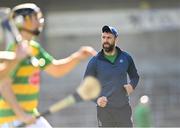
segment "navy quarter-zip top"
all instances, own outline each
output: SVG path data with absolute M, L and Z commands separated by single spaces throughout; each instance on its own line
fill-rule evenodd
M 127 104 L 129 103 L 129 98 L 126 91 L 123 86 L 128 83 L 131 84 L 134 89 L 137 85 L 139 80 L 139 76 L 136 69 L 135 65 L 131 56 L 126 52 L 120 50 L 120 48 L 116 47 L 117 52 L 117 56 L 113 64 L 112 62 L 111 62 L 106 58 L 104 56 L 103 50 L 101 51 L 94 57 L 89 61 L 84 77 L 89 76 L 89 75 L 92 76 L 96 77 L 100 82 L 102 86 L 102 91 L 100 96 L 105 96 L 108 98 L 108 102 L 107 107 L 122 107 Z M 128 75 L 130 81 L 128 81 Z

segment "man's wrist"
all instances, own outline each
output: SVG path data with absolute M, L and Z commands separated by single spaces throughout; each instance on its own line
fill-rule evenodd
M 82 60 L 80 56 L 80 53 L 78 52 L 76 52 L 71 55 L 72 59 L 74 59 L 79 62 Z

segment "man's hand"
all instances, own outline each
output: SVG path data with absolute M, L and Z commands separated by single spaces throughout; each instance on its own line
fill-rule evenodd
M 28 44 L 28 43 L 29 42 L 26 41 L 22 42 L 22 43 L 17 45 L 17 48 L 15 52 L 16 52 L 16 59 L 20 60 L 25 58 L 29 53 L 30 55 L 30 50 Z
M 80 60 L 83 60 L 90 56 L 95 56 L 97 53 L 92 47 L 88 46 L 84 46 L 82 47 L 74 54 L 78 56 L 76 57 Z
M 36 122 L 36 118 L 34 116 L 24 113 L 18 116 L 20 121 L 21 121 L 27 124 L 31 124 Z
M 124 87 L 128 95 L 130 95 L 133 91 L 134 90 L 132 86 L 133 85 L 127 84 L 125 85 L 124 86 Z
M 104 96 L 100 97 L 97 99 L 97 102 L 98 106 L 103 107 L 105 107 L 106 106 L 108 101 L 106 97 Z

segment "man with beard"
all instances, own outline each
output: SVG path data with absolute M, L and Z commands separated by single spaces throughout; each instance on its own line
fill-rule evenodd
M 38 105 L 38 99 L 40 88 L 40 71 L 43 70 L 52 76 L 57 77 L 65 75 L 69 72 L 78 64 L 83 60 L 92 55 L 96 55 L 96 51 L 92 47 L 86 46 L 83 47 L 68 57 L 64 59 L 59 59 L 57 60 L 53 57 L 40 46 L 41 45 L 32 39 L 38 36 L 42 29 L 44 20 L 40 8 L 36 5 L 32 3 L 26 3 L 15 6 L 12 10 L 11 18 L 13 18 L 24 41 L 21 43 L 27 43 L 28 51 L 28 56 L 21 60 L 17 67 L 13 71 L 11 75 L 11 79 L 6 82 L 10 83 L 12 79 L 12 87 L 7 86 L 10 84 L 4 84 L 1 90 L 0 101 L 0 128 L 14 127 L 18 125 L 23 122 L 29 124 L 36 123 L 30 127 L 50 128 L 51 127 L 44 118 L 41 117 L 37 122 L 34 115 L 38 115 L 37 109 Z M 8 48 L 10 51 L 14 51 L 18 48 L 16 43 L 11 43 Z M 54 85 L 49 85 L 52 86 Z
M 107 26 L 103 26 L 102 30 L 102 34 L 101 38 L 102 44 L 103 49 L 94 57 L 89 61 L 84 77 L 89 76 L 93 76 L 97 78 L 100 82 L 102 86 L 102 91 L 100 96 L 95 100 L 97 105 L 97 113 L 98 123 L 99 127 L 132 127 L 132 123 L 131 118 L 132 112 L 131 108 L 129 104 L 129 96 L 133 91 L 137 85 L 139 80 L 139 76 L 132 58 L 127 52 L 123 51 L 117 46 L 116 46 L 118 34 L 117 30 L 113 27 Z M 127 73 L 129 77 L 129 82 L 127 79 Z

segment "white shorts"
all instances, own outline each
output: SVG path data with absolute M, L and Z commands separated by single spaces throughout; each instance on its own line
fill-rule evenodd
M 25 128 L 52 128 L 52 127 L 47 121 L 44 117 L 40 117 L 39 120 L 38 118 L 35 124 L 30 124 L 32 125 L 25 126 Z M 1 128 L 9 128 L 16 127 L 22 123 L 23 122 L 18 121 L 14 121 L 14 122 L 4 124 L 1 126 L 0 127 Z

